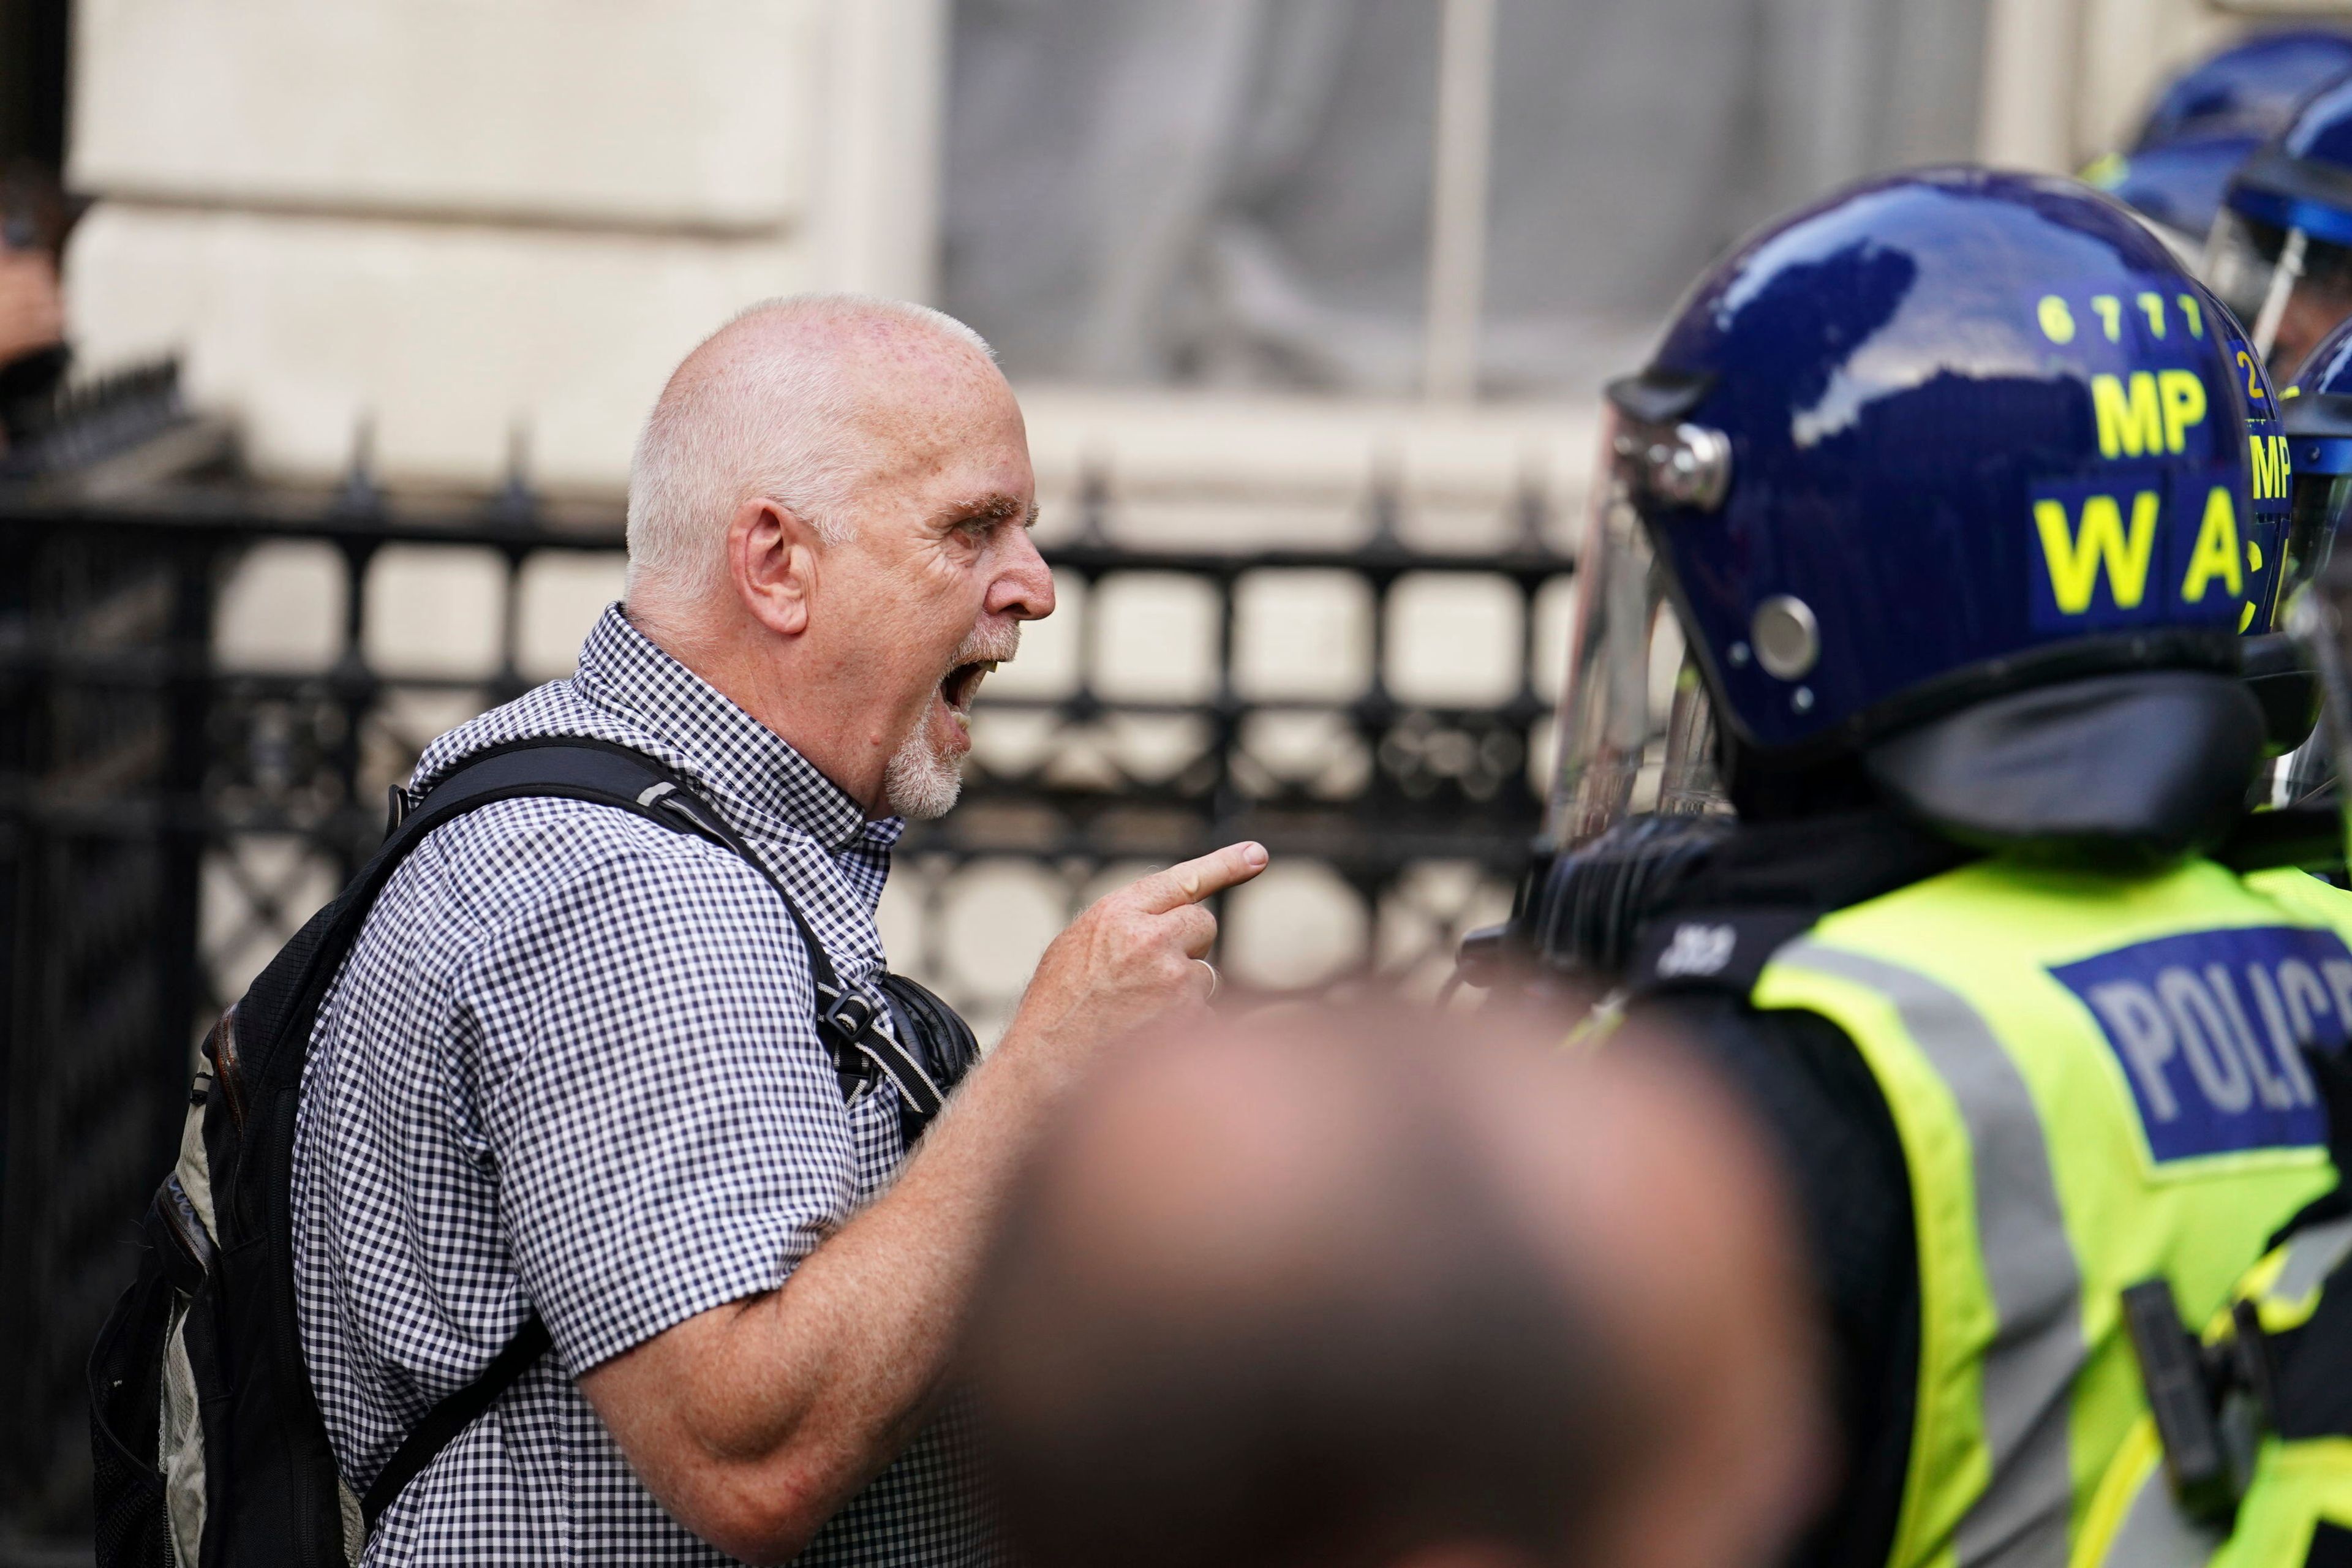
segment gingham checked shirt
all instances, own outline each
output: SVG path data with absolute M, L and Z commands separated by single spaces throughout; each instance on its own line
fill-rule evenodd
M 403 1491 L 367 1545 L 369 1563 L 724 1563 L 643 1489 L 572 1378 L 699 1311 L 781 1286 L 796 1264 L 887 1185 L 904 1155 L 896 1092 L 885 1083 L 847 1103 L 817 1032 L 806 956 L 772 888 L 729 851 L 612 808 L 560 798 L 488 805 L 435 831 L 393 876 L 320 1012 L 301 1095 L 292 1173 L 299 1318 L 310 1375 L 346 1481 L 359 1493 L 431 1405 L 476 1376 L 536 1308 L 554 1347 Z M 781 740 L 647 641 L 614 605 L 591 632 L 575 677 L 542 687 L 438 739 L 420 761 L 415 783 L 426 785 L 470 752 L 517 737 L 575 733 L 632 745 L 694 780 L 793 894 L 845 984 L 859 985 L 884 963 L 874 915 L 901 822 L 868 823 L 856 805 Z M 799 1561 L 824 1564 L 982 1564 L 996 1553 L 969 1495 L 955 1422 L 940 1419 L 827 1525 Z

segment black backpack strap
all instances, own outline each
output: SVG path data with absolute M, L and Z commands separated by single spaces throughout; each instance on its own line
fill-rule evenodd
M 686 778 L 631 748 L 584 737 L 548 737 L 511 742 L 474 754 L 396 815 L 396 827 L 376 859 L 395 858 L 422 836 L 458 814 L 498 799 L 533 796 L 575 797 L 625 809 L 675 830 L 696 833 L 730 850 L 759 872 L 778 895 L 808 954 L 820 1030 L 848 1083 L 861 1082 L 878 1073 L 891 1079 L 916 1126 L 927 1126 L 944 1106 L 944 1089 L 916 1054 L 883 1027 L 884 1006 L 845 986 L 795 900 L 720 814 Z
M 680 777 L 665 773 L 634 798 L 637 805 L 669 826 L 699 834 L 730 849 L 761 873 L 777 893 L 809 956 L 820 1031 L 848 1083 L 879 1073 L 893 1081 L 911 1120 L 915 1136 L 937 1116 L 944 1105 L 944 1089 L 914 1052 L 879 1025 L 888 1016 L 883 1007 L 845 985 L 795 900 L 713 805 Z
M 407 1436 L 373 1481 L 360 1504 L 371 1532 L 384 1511 L 412 1479 L 549 1349 L 551 1336 L 540 1317 L 535 1312 L 474 1380 L 436 1404 Z

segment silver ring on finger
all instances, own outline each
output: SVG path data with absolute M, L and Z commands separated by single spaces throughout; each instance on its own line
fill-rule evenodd
M 1196 958 L 1192 961 L 1199 964 L 1207 973 L 1209 981 L 1209 990 L 1204 1001 L 1213 1001 L 1221 986 L 1221 976 L 1215 966 L 1204 959 Z

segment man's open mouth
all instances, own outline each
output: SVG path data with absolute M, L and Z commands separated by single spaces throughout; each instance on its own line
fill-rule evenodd
M 950 710 L 960 718 L 968 719 L 971 706 L 980 686 L 987 675 L 998 668 L 998 660 L 980 660 L 959 665 L 940 683 L 941 697 Z

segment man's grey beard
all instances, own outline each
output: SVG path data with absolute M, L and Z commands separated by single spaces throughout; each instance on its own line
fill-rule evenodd
M 909 821 L 929 821 L 944 816 L 959 800 L 961 784 L 958 759 L 935 749 L 929 738 L 929 705 L 887 765 L 884 783 L 887 804 L 894 814 Z M 950 657 L 950 671 L 970 662 L 1011 660 L 1018 651 L 1020 626 L 1016 623 L 999 628 L 977 626 Z
M 885 784 L 886 799 L 892 813 L 909 821 L 928 821 L 942 816 L 955 805 L 961 794 L 961 778 L 957 762 L 936 752 L 929 742 L 927 713 L 924 721 L 912 731 L 886 767 Z

